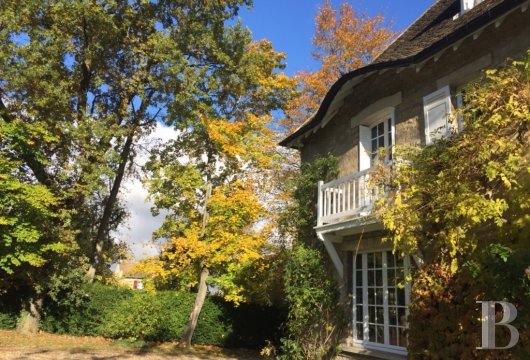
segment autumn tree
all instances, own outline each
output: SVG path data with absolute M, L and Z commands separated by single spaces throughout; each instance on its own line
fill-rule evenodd
M 160 121 L 174 125 L 179 129 L 204 129 L 206 125 L 197 120 L 199 113 L 207 118 L 246 119 L 239 110 L 247 106 L 278 108 L 285 93 L 279 85 L 283 80 L 280 74 L 260 77 L 260 70 L 272 72 L 279 60 L 266 42 L 250 44 L 247 30 L 232 21 L 241 6 L 250 5 L 248 0 L 204 2 L 181 0 L 175 1 L 79 0 L 23 1 L 7 0 L 2 2 L 0 19 L 0 127 L 9 127 L 0 140 L 0 149 L 8 151 L 12 168 L 2 167 L 0 176 L 13 177 L 25 187 L 38 190 L 40 199 L 66 219 L 63 223 L 51 221 L 59 228 L 65 226 L 77 244 L 76 258 L 87 259 L 91 266 L 90 275 L 102 274 L 118 256 L 112 234 L 127 215 L 120 202 L 120 188 L 125 178 L 135 174 L 134 160 L 141 141 Z M 26 212 L 17 213 L 15 207 L 2 205 L 2 216 L 20 214 L 20 225 L 32 224 Z M 0 235 L 20 242 L 15 226 L 1 226 Z M 15 248 L 1 244 L 3 256 L 12 257 Z M 47 243 L 44 237 L 34 237 L 37 249 Z M 39 260 L 31 263 L 35 271 L 45 272 Z M 6 188 L 0 188 L 3 197 L 22 196 L 6 193 Z M 28 287 L 36 287 L 37 278 L 33 278 Z M 42 210 L 47 216 L 50 208 L 42 205 Z M 255 116 L 260 118 L 266 112 L 256 112 Z M 49 241 L 67 241 L 69 237 Z M 210 161 L 201 171 L 212 166 Z
M 428 357 L 434 354 L 443 358 L 455 357 L 503 359 L 528 353 L 529 334 L 524 325 L 529 319 L 524 314 L 513 324 L 521 330 L 520 345 L 509 352 L 475 350 L 480 344 L 480 325 L 475 300 L 500 299 L 512 302 L 518 309 L 527 309 L 530 290 L 530 278 L 525 271 L 530 263 L 529 241 L 530 165 L 530 51 L 526 58 L 500 69 L 486 71 L 483 79 L 469 85 L 465 92 L 465 106 L 459 115 L 463 122 L 463 130 L 423 148 L 398 148 L 395 155 L 401 162 L 391 168 L 381 166 L 374 175 L 388 189 L 387 196 L 378 202 L 378 214 L 389 233 L 388 238 L 397 250 L 417 255 L 423 262 L 423 267 L 416 272 L 412 293 L 410 343 L 409 353 Z M 433 319 L 427 325 L 424 321 L 425 315 Z M 509 340 L 497 338 L 499 345 Z M 440 333 L 446 334 L 442 339 Z
M 207 291 L 208 284 L 217 286 L 227 299 L 236 302 L 245 301 L 244 290 L 238 279 L 239 274 L 261 256 L 268 236 L 256 224 L 266 217 L 267 186 L 274 152 L 271 112 L 280 108 L 290 97 L 294 88 L 294 82 L 277 70 L 283 68 L 284 55 L 273 50 L 270 42 L 263 40 L 252 43 L 249 32 L 242 32 L 238 43 L 234 44 L 231 67 L 204 74 L 211 81 L 223 80 L 223 85 L 211 100 L 206 98 L 200 111 L 186 123 L 175 121 L 175 127 L 178 133 L 177 139 L 155 151 L 146 167 L 148 174 L 146 180 L 156 215 L 161 209 L 168 212 L 161 227 L 155 234 L 156 238 L 168 240 L 159 260 L 149 264 L 158 274 L 158 284 L 165 279 L 178 288 L 197 287 L 197 296 L 181 344 L 189 347 Z
M 342 2 L 338 8 L 334 8 L 329 0 L 325 0 L 315 17 L 315 33 L 313 39 L 313 57 L 318 63 L 318 69 L 314 71 L 301 71 L 293 77 L 297 82 L 297 95 L 285 106 L 285 115 L 279 122 L 280 126 L 277 136 L 284 137 L 293 132 L 313 115 L 318 109 L 328 90 L 342 75 L 368 64 L 381 52 L 393 37 L 395 33 L 386 26 L 383 16 L 369 17 L 355 10 L 349 2 Z M 285 206 L 290 206 L 293 200 L 293 189 L 288 187 L 293 179 L 300 176 L 299 161 L 298 153 L 285 149 L 279 149 L 279 156 L 282 165 L 275 175 L 277 187 L 276 194 L 279 205 L 276 212 L 280 214 Z M 294 235 L 282 234 L 286 237 L 294 239 Z
M 287 104 L 286 111 L 286 117 L 283 122 L 286 132 L 292 132 L 317 111 L 325 95 L 329 89 L 342 75 L 368 64 L 380 54 L 395 34 L 385 25 L 385 21 L 382 15 L 371 17 L 356 11 L 350 3 L 342 2 L 338 9 L 333 7 L 330 0 L 325 0 L 315 17 L 315 34 L 313 38 L 313 57 L 319 64 L 319 68 L 315 71 L 301 71 L 294 76 L 299 84 L 298 89 L 299 95 Z

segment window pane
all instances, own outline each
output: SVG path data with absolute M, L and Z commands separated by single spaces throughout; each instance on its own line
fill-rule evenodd
M 367 253 L 368 265 L 367 263 L 367 268 L 374 268 L 374 254 L 372 253 L 368 254 Z
M 400 254 L 398 254 L 396 255 L 397 261 L 397 267 L 404 267 L 403 258 L 404 257 Z
M 407 325 L 406 324 L 406 313 L 405 308 L 398 308 L 398 325 L 403 326 Z
M 374 286 L 374 270 L 368 270 L 367 272 L 368 286 Z
M 363 340 L 363 325 L 362 323 L 358 323 L 357 325 L 356 323 L 357 335 L 356 333 L 357 337 L 355 337 L 359 340 Z
M 377 126 L 375 126 L 371 128 L 371 138 L 374 139 L 376 138 L 378 134 L 377 133 Z
M 396 296 L 395 289 L 389 289 L 388 292 L 388 301 L 389 305 L 396 305 Z
M 383 281 L 382 270 L 375 270 L 376 274 L 376 286 L 381 286 L 383 285 Z
M 375 289 L 376 295 L 376 303 L 379 304 L 383 304 L 383 288 L 377 288 Z
M 398 298 L 398 304 L 403 306 L 406 305 L 405 300 L 405 289 L 403 288 L 397 288 Z
M 395 273 L 396 279 L 396 285 L 401 286 L 405 285 L 404 284 L 405 278 L 404 270 L 402 267 L 401 269 L 397 269 Z
M 391 253 L 393 252 L 388 251 L 387 254 L 387 265 L 390 269 L 391 268 L 395 267 L 395 256 Z
M 389 341 L 390 345 L 398 345 L 398 333 L 397 328 L 393 327 L 390 327 L 389 330 Z
M 370 288 L 369 290 L 368 288 L 368 304 L 372 304 L 371 305 L 375 304 L 375 290 L 374 288 Z
M 362 286 L 363 284 L 363 278 L 362 273 L 363 275 L 362 271 L 356 271 L 356 286 Z
M 362 288 L 357 288 L 356 291 L 355 298 L 355 302 L 358 304 L 362 304 L 363 300 L 362 302 L 363 297 L 362 295 L 363 293 Z
M 369 322 L 374 323 L 376 319 L 375 312 L 376 314 L 375 307 L 376 306 L 369 306 L 368 308 Z
M 378 147 L 380 148 L 384 148 L 385 146 L 384 139 L 384 135 L 380 137 L 379 136 L 378 143 Z
M 376 338 L 375 325 L 369 325 L 369 341 L 374 342 L 376 341 Z
M 362 322 L 363 320 L 363 307 L 361 306 L 356 306 L 356 319 L 358 322 Z
M 389 307 L 389 324 L 392 325 L 397 325 L 397 309 L 394 307 Z
M 384 122 L 382 122 L 377 125 L 378 129 L 378 135 L 383 135 L 384 133 Z
M 382 268 L 382 253 L 378 252 L 379 253 L 375 253 L 375 267 L 378 268 Z
M 399 331 L 399 346 L 405 347 L 407 346 L 406 335 L 406 330 L 402 328 L 400 328 Z
M 389 269 L 387 272 L 387 282 L 389 287 L 393 287 L 396 285 L 395 280 L 395 270 L 393 269 Z
M 384 324 L 384 308 L 379 306 L 376 309 L 376 323 L 383 324 Z

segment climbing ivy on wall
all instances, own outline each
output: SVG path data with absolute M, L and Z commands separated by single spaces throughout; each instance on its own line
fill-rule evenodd
M 377 214 L 388 231 L 388 239 L 400 250 L 420 255 L 425 264 L 414 276 L 410 322 L 409 347 L 410 357 L 435 359 L 456 358 L 517 358 L 518 354 L 530 353 L 528 311 L 530 304 L 530 284 L 527 269 L 530 264 L 530 90 L 530 50 L 525 59 L 508 64 L 502 68 L 485 71 L 482 79 L 467 86 L 465 93 L 465 107 L 459 114 L 464 126 L 461 132 L 423 148 L 401 148 L 396 151 L 397 164 L 391 169 L 381 166 L 375 173 L 376 182 L 388 188 L 387 197 L 379 201 Z M 516 348 L 504 352 L 477 350 L 480 345 L 480 307 L 476 300 L 502 300 L 512 302 L 519 310 L 520 341 Z M 506 334 L 498 330 L 499 347 L 507 344 Z

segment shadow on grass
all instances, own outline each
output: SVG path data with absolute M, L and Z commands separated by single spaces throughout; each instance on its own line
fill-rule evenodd
M 138 357 L 151 355 L 160 356 L 180 357 L 180 356 L 192 359 L 211 360 L 229 359 L 252 360 L 264 359 L 258 355 L 258 351 L 247 349 L 233 349 L 207 345 L 195 345 L 189 348 L 178 347 L 178 343 L 172 342 L 156 342 L 132 339 L 114 340 L 114 344 L 120 346 L 125 352 L 122 357 L 133 356 Z

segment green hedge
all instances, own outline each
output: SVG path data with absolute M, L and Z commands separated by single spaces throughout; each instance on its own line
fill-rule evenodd
M 0 298 L 0 329 L 13 329 L 16 327 L 18 314 L 20 313 L 21 309 L 20 303 L 16 300 L 14 294 L 6 294 Z
M 42 324 L 42 329 L 49 332 L 77 335 L 96 335 L 112 338 L 126 338 L 150 341 L 172 341 L 179 340 L 182 334 L 195 298 L 195 294 L 185 292 L 167 291 L 156 292 L 136 291 L 96 283 L 83 288 L 83 300 L 79 306 L 70 309 L 60 308 L 50 302 L 46 304 Z M 206 297 L 192 343 L 253 348 L 260 348 L 265 345 L 265 340 L 278 341 L 277 331 L 284 319 L 285 312 L 273 307 L 268 307 L 251 304 L 241 304 L 238 308 L 218 297 Z

